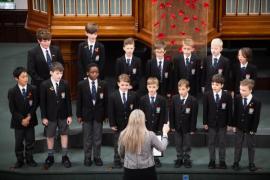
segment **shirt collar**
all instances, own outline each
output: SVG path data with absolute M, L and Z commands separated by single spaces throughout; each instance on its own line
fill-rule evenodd
M 27 85 L 23 86 L 22 86 L 18 84 L 18 86 L 21 92 L 22 92 L 23 87 L 24 88 L 26 92 L 27 90 Z
M 191 53 L 189 56 L 185 56 L 184 54 L 184 59 L 185 61 L 187 57 L 190 61 L 191 57 Z
M 125 94 L 126 96 L 128 92 L 128 91 L 125 92 L 120 90 L 119 88 L 119 91 L 121 95 L 121 97 L 124 92 Z
M 222 90 L 221 90 L 217 93 L 213 91 L 214 96 L 216 96 L 216 94 L 218 94 L 220 98 L 222 95 Z
M 254 95 L 250 94 L 246 97 L 247 99 L 247 103 L 248 105 L 251 100 L 253 96 Z M 244 99 L 244 97 L 241 98 Z
M 57 82 L 51 78 L 51 81 L 54 86 L 56 86 L 56 83 L 60 84 L 58 83 L 60 82 Z
M 216 57 L 219 61 L 221 54 L 217 55 L 219 56 L 212 56 L 212 60 L 214 60 Z
M 240 67 L 242 68 L 246 68 L 248 64 L 248 62 L 245 64 L 241 64 L 240 62 Z
M 128 58 L 125 54 L 125 59 L 128 60 L 126 59 L 130 59 L 130 63 L 132 60 L 133 56 L 129 57 Z
M 89 77 L 88 79 L 89 83 L 92 84 L 92 81 L 96 82 L 94 83 L 97 84 L 97 78 L 96 80 L 91 80 Z
M 156 99 L 157 94 L 156 94 L 152 96 L 149 94 L 148 95 L 151 100 L 151 97 L 155 97 L 153 98 Z
M 95 45 L 95 42 L 90 42 L 87 38 L 87 42 L 90 49 L 91 44 L 94 48 Z
M 188 94 L 184 97 L 180 96 L 181 101 L 183 99 L 187 100 L 186 99 L 188 98 L 189 94 Z

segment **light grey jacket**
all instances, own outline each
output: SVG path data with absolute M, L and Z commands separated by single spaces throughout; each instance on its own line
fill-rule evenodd
M 123 145 L 119 145 L 118 150 L 119 153 L 121 158 L 124 159 L 124 167 L 130 169 L 142 169 L 151 167 L 155 165 L 153 154 L 153 147 L 160 151 L 165 151 L 168 144 L 168 139 L 167 137 L 163 137 L 161 141 L 157 138 L 154 132 L 150 131 L 147 131 L 145 135 L 145 141 L 140 154 L 136 154 L 128 152 L 125 152 L 125 149 Z

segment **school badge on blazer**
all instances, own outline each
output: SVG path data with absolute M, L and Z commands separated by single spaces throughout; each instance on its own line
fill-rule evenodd
M 102 92 L 99 94 L 101 100 L 102 98 L 103 100 L 104 94 Z
M 185 110 L 186 115 L 187 114 L 190 114 L 191 110 L 191 108 L 187 107 Z
M 156 108 L 156 113 L 160 114 L 158 113 L 160 113 L 160 109 L 161 109 L 158 105 Z
M 227 105 L 226 103 L 222 103 L 222 106 L 221 106 L 223 110 L 225 110 Z
M 65 92 L 62 92 L 61 94 L 61 98 L 64 99 L 65 99 Z
M 95 61 L 99 61 L 100 58 L 99 53 L 99 48 L 95 48 L 94 50 L 96 55 L 95 60 Z

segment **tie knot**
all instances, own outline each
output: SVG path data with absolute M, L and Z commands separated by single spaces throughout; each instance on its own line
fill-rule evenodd
M 151 97 L 151 101 L 154 102 L 154 98 L 156 97 L 152 96 Z
M 184 104 L 185 99 L 181 99 L 181 104 Z
M 22 88 L 22 92 L 25 93 L 26 91 L 26 89 L 24 88 Z
M 56 83 L 56 87 L 58 88 L 59 87 L 59 83 Z
M 47 54 L 49 52 L 47 48 L 46 51 Z
M 161 59 L 159 62 L 159 65 L 163 64 L 162 63 Z
M 95 81 L 92 81 L 92 85 L 95 85 Z

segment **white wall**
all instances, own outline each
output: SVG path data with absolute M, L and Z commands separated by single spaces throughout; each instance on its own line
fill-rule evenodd
M 16 5 L 16 9 L 28 9 L 27 0 L 14 0 L 14 1 Z

